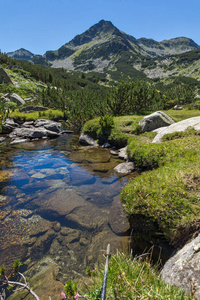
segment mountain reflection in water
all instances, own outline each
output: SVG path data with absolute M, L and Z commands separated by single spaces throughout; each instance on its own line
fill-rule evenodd
M 11 265 L 16 258 L 21 260 L 28 271 L 28 276 L 33 276 L 50 262 L 56 267 L 55 279 L 64 282 L 70 279 L 80 278 L 85 272 L 87 266 L 93 266 L 96 261 L 104 261 L 103 252 L 110 242 L 112 251 L 119 249 L 127 253 L 129 247 L 128 226 L 127 219 L 123 216 L 119 198 L 119 194 L 126 179 L 117 175 L 112 169 L 121 161 L 111 156 L 109 150 L 98 148 L 88 148 L 79 146 L 77 135 L 63 135 L 56 140 L 46 140 L 13 145 L 1 145 L 0 152 L 1 161 L 0 178 L 0 203 L 1 207 L 0 216 L 0 264 Z

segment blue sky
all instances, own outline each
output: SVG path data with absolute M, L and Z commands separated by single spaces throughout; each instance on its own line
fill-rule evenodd
M 176 37 L 185 36 L 190 38 L 200 45 L 200 0 L 136 0 L 53 0 L 0 0 L 0 48 L 1 52 L 5 52 L 14 51 L 20 48 L 24 48 L 36 54 L 43 54 L 48 50 L 55 50 L 75 37 L 75 35 L 80 34 L 102 19 L 110 21 L 119 29 L 137 38 L 146 37 L 159 41 Z

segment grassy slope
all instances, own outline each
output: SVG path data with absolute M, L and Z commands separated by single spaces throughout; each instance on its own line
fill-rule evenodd
M 6 69 L 6 71 L 9 75 L 13 81 L 17 83 L 17 86 L 12 85 L 8 86 L 6 85 L 2 85 L 1 88 L 3 92 L 8 92 L 12 93 L 14 92 L 16 93 L 24 99 L 25 98 L 29 98 L 29 97 L 34 99 L 36 95 L 42 91 L 42 85 L 45 89 L 46 85 L 45 84 L 35 80 L 31 78 L 30 73 L 21 69 L 16 69 L 12 70 Z M 4 88 L 5 90 L 2 89 Z

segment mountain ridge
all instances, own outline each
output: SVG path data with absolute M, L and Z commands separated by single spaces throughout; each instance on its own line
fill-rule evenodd
M 21 58 L 38 64 L 47 65 L 56 68 L 63 68 L 69 71 L 92 72 L 106 72 L 108 75 L 116 71 L 120 73 L 122 69 L 127 69 L 130 77 L 132 73 L 139 72 L 139 68 L 135 68 L 135 66 L 142 62 L 151 58 L 156 58 L 180 54 L 194 50 L 200 50 L 200 46 L 191 39 L 184 37 L 173 38 L 169 40 L 165 40 L 158 42 L 152 39 L 144 38 L 137 39 L 121 31 L 109 21 L 101 20 L 82 33 L 77 35 L 70 41 L 61 46 L 59 49 L 46 51 L 43 55 L 35 55 L 27 50 L 22 51 L 22 48 L 14 52 L 8 53 L 8 56 L 19 58 L 21 52 Z

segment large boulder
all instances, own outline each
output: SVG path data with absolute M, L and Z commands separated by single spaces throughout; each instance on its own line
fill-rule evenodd
M 0 67 L 0 84 L 13 84 L 12 81 L 9 76 L 1 66 Z
M 168 126 L 174 123 L 174 122 L 168 115 L 161 111 L 158 111 L 144 117 L 143 120 L 140 121 L 139 124 L 140 127 L 142 132 L 147 132 L 152 131 L 158 128 Z
M 193 128 L 198 131 L 200 130 L 200 116 L 196 117 L 195 117 L 184 120 L 181 121 L 173 124 L 167 127 L 157 129 L 157 130 L 154 131 L 158 133 L 157 134 L 155 138 L 153 139 L 153 143 L 158 143 L 162 141 L 162 137 L 167 134 L 170 134 L 176 132 L 180 132 L 184 131 L 189 128 Z
M 19 105 L 24 105 L 25 103 L 25 102 L 18 94 L 14 93 L 10 96 L 10 100 L 13 102 L 14 102 Z
M 44 128 L 17 128 L 11 133 L 10 137 L 14 138 L 17 137 L 25 138 L 36 139 L 40 139 L 46 137 L 52 138 L 60 136 L 59 135 L 59 134 L 55 132 L 47 130 Z
M 200 241 L 200 233 L 197 237 L 187 244 L 171 258 L 166 262 L 162 271 L 161 272 L 161 276 L 165 283 L 177 286 L 189 291 L 193 293 L 196 299 L 200 299 Z

